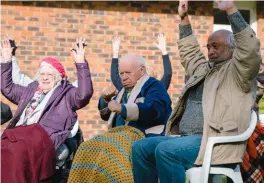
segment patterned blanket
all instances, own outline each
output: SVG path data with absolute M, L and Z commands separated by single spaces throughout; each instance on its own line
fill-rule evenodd
M 263 181 L 264 179 L 264 127 L 263 127 L 258 123 L 251 137 L 249 138 L 246 152 L 244 156 L 242 165 L 241 166 L 241 171 L 244 183 L 259 183 Z
M 123 126 L 121 127 L 116 127 L 101 135 L 99 135 L 87 141 L 82 143 L 78 149 L 73 162 L 68 180 L 68 183 L 79 183 L 83 182 L 96 183 L 133 183 L 133 176 L 131 160 L 131 154 L 132 146 L 135 141 L 139 139 L 144 138 L 144 134 L 139 130 L 135 128 L 128 126 Z

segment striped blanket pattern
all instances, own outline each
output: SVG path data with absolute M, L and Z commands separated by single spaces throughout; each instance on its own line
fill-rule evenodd
M 124 126 L 120 127 L 116 127 L 111 129 L 107 132 L 101 135 L 99 135 L 87 141 L 82 143 L 78 149 L 73 161 L 73 162 L 68 180 L 68 183 L 121 183 L 133 183 L 133 176 L 131 160 L 131 154 L 132 146 L 135 141 L 139 139 L 144 138 L 144 134 L 139 130 L 135 128 L 128 126 Z

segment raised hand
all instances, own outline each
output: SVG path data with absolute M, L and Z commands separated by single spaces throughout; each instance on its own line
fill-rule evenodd
M 4 62 L 11 61 L 12 57 L 12 53 L 13 49 L 10 44 L 9 39 L 8 41 L 7 37 L 6 37 L 2 39 L 1 42 L 1 48 L 0 46 L 1 53 L 2 59 L 1 57 L 1 62 Z
M 120 38 L 117 36 L 115 36 L 112 41 L 113 56 L 113 58 L 118 58 L 118 55 L 120 47 Z
M 85 61 L 85 51 L 87 44 L 86 40 L 84 38 L 80 38 L 75 41 L 77 42 L 73 44 L 73 48 L 71 48 L 71 53 L 73 58 L 76 63 L 84 63 Z
M 216 3 L 219 9 L 223 11 L 226 11 L 229 15 L 236 12 L 237 10 L 236 6 L 235 5 L 234 0 L 215 0 Z
M 186 0 L 181 0 L 179 1 L 178 12 L 179 16 L 182 17 L 186 14 L 187 14 L 188 10 L 188 1 Z
M 113 86 L 111 86 L 107 88 L 103 91 L 102 96 L 103 97 L 105 101 L 109 102 L 112 98 L 113 97 L 117 95 L 117 89 Z
M 167 54 L 166 47 L 166 36 L 163 35 L 165 34 L 159 33 L 157 39 L 158 39 L 158 43 L 155 43 L 155 44 L 160 51 L 161 51 L 163 55 L 166 55 Z
M 15 52 L 17 48 L 17 46 L 14 39 L 7 34 L 6 35 L 6 36 L 9 41 L 12 48 L 13 48 L 12 55 L 15 56 Z

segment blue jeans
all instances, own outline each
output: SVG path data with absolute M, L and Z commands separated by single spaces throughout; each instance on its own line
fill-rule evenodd
M 152 137 L 139 140 L 135 142 L 132 148 L 132 159 L 134 178 L 134 183 L 157 183 L 159 178 L 161 183 L 186 183 L 186 178 L 185 171 L 193 166 L 196 159 L 198 155 L 201 143 L 202 136 L 198 135 L 192 135 L 194 136 L 171 137 L 166 136 Z

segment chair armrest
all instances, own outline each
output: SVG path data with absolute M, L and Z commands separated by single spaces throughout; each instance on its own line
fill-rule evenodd
M 238 135 L 234 136 L 230 136 L 214 137 L 209 137 L 207 142 L 206 149 L 204 156 L 203 164 L 202 167 L 200 183 L 207 183 L 209 175 L 211 163 L 212 154 L 213 152 L 213 148 L 215 144 L 224 143 L 230 143 L 244 141 L 248 139 L 252 134 L 256 126 L 257 122 L 257 116 L 255 112 L 253 111 L 252 111 L 250 124 L 247 130 L 244 132 Z
M 247 130 L 244 132 L 238 135 L 234 136 L 228 136 L 214 137 L 210 137 L 209 136 L 208 141 L 212 141 L 211 143 L 215 144 L 224 143 L 230 143 L 244 141 L 248 139 L 252 134 L 253 133 L 257 123 L 257 116 L 255 112 L 253 111 L 251 115 L 251 121 L 249 126 Z

